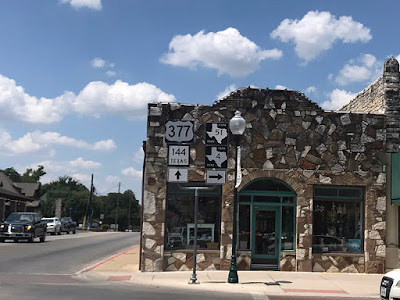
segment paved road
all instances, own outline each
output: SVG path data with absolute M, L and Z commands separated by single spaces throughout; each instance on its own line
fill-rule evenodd
M 9 241 L 5 243 L 0 243 L 0 273 L 47 274 L 72 274 L 103 259 L 139 244 L 139 233 L 133 232 L 111 232 L 99 233 L 83 232 L 77 231 L 76 235 L 46 236 L 46 243 L 30 243 L 23 241 L 16 243 Z

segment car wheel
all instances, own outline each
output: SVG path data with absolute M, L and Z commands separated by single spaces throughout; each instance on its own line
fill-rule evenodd
M 70 230 L 69 229 L 65 232 L 68 234 L 70 234 Z
M 5 239 L 4 238 L 0 238 L 0 242 L 3 243 L 5 242 Z
M 33 243 L 34 239 L 34 237 L 32 236 L 28 238 L 28 242 L 31 243 Z
M 50 234 L 55 235 L 56 235 L 56 232 L 53 232 Z
M 40 242 L 42 243 L 45 242 L 46 234 L 45 232 L 40 238 Z
M 59 229 L 59 232 L 58 230 L 57 235 L 61 235 L 61 229 Z
M 74 234 L 76 234 L 76 230 L 74 228 L 73 233 Z

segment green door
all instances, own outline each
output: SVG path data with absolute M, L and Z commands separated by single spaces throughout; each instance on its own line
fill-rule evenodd
M 253 206 L 252 238 L 252 245 L 251 249 L 252 255 L 252 261 L 262 261 L 264 265 L 269 265 L 278 269 L 279 269 L 280 245 L 280 225 L 281 223 L 279 211 L 280 207 L 274 206 L 261 206 Z

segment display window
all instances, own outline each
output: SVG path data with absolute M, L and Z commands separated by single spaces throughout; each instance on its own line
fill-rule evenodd
M 313 253 L 340 252 L 363 252 L 363 246 L 364 195 L 362 187 L 340 187 L 316 186 L 314 189 L 313 214 Z
M 204 187 L 204 183 L 194 182 L 184 184 L 168 183 L 165 225 L 165 250 L 186 249 L 193 249 L 194 237 L 194 232 L 195 190 L 186 188 L 195 186 Z M 221 186 L 215 186 L 209 190 L 199 190 L 197 241 L 198 249 L 204 249 L 215 250 L 219 249 L 221 216 Z

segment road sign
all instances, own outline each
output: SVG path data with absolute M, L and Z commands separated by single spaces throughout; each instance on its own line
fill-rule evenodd
M 207 170 L 206 173 L 206 183 L 209 184 L 225 184 L 226 182 L 226 171 L 224 170 Z
M 171 166 L 189 166 L 189 157 L 190 149 L 189 145 L 169 145 L 168 148 L 168 165 Z
M 227 145 L 228 135 L 228 124 L 226 123 L 206 123 L 206 139 L 205 143 L 209 145 Z
M 189 142 L 193 140 L 194 133 L 193 132 L 193 122 L 189 121 L 168 121 L 165 126 L 166 126 L 165 131 L 165 139 L 170 142 Z
M 168 168 L 168 174 L 167 181 L 170 182 L 188 182 L 188 168 Z
M 227 168 L 227 146 L 205 146 L 205 167 L 208 168 Z

